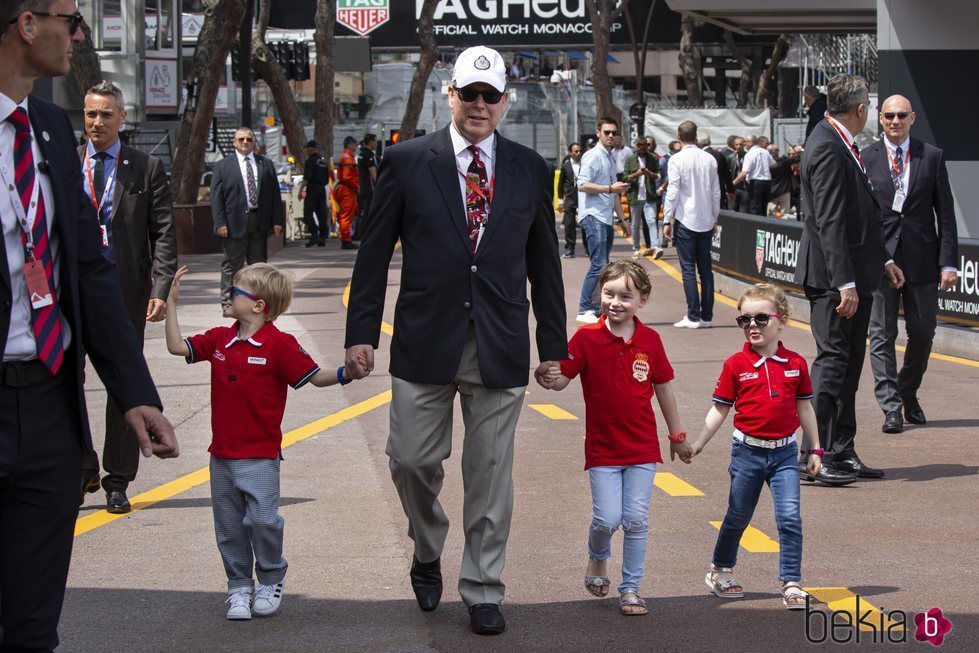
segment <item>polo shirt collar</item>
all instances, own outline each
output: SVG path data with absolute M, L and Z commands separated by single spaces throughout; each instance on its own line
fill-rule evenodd
M 252 336 L 244 340 L 245 341 L 256 347 L 261 347 L 271 334 L 274 327 L 271 322 L 267 322 Z M 227 349 L 240 340 L 239 336 L 240 332 L 240 323 L 236 322 L 233 328 L 235 333 L 231 340 L 223 348 Z
M 753 367 L 757 368 L 764 364 L 767 358 L 757 353 L 750 345 L 750 343 L 744 343 L 743 352 Z M 779 341 L 776 353 L 769 358 L 783 364 L 788 362 L 787 353 L 781 341 Z
M 614 334 L 610 331 L 607 325 L 607 315 L 603 314 L 599 317 L 599 322 L 595 324 L 595 327 L 600 327 L 600 330 L 603 335 L 603 344 L 607 344 L 615 342 L 626 344 L 631 344 L 640 325 L 641 324 L 637 316 L 633 317 L 635 328 L 633 338 L 627 341 L 621 337 Z

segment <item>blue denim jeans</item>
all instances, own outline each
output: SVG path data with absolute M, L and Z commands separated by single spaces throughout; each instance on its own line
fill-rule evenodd
M 639 250 L 642 227 L 642 221 L 645 221 L 649 232 L 649 244 L 651 248 L 660 248 L 659 236 L 657 230 L 658 202 L 644 202 L 630 204 L 630 210 L 632 225 L 632 243 L 634 252 Z
M 598 279 L 602 270 L 608 262 L 613 242 L 613 227 L 600 222 L 594 217 L 590 215 L 582 219 L 580 223 L 587 241 L 587 247 L 590 265 L 584 279 L 579 302 L 579 314 L 592 310 L 597 314 L 601 314 L 601 307 L 596 290 Z
M 714 283 L 710 249 L 712 237 L 711 232 L 696 232 L 687 228 L 676 219 L 672 223 L 674 230 L 674 239 L 680 264 L 683 286 L 687 302 L 687 317 L 693 321 L 712 321 L 714 297 Z M 698 273 L 700 278 L 700 290 L 698 295 L 697 278 Z
M 731 479 L 729 506 L 718 535 L 712 561 L 715 566 L 732 568 L 736 565 L 739 543 L 757 505 L 762 487 L 767 481 L 773 497 L 775 517 L 779 538 L 779 580 L 784 581 L 801 581 L 801 560 L 803 536 L 800 509 L 800 481 L 797 463 L 798 452 L 796 443 L 792 443 L 776 449 L 768 449 L 745 444 L 737 439 L 732 439 L 732 456 L 729 472 Z
M 622 567 L 623 582 L 617 587 L 620 594 L 630 591 L 637 592 L 643 576 L 648 536 L 649 508 L 656 469 L 655 462 L 641 465 L 592 467 L 588 469 L 593 503 L 593 516 L 589 531 L 588 546 L 589 555 L 597 560 L 607 560 L 611 555 L 611 537 L 621 523 L 624 533 Z

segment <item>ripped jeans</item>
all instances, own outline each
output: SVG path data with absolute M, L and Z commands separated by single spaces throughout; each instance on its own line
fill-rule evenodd
M 592 494 L 593 516 L 589 530 L 588 545 L 589 555 L 599 561 L 606 560 L 611 556 L 611 537 L 621 523 L 624 533 L 622 567 L 623 582 L 617 587 L 620 594 L 631 591 L 637 592 L 643 576 L 648 536 L 649 509 L 656 468 L 655 462 L 641 465 L 592 467 L 588 470 Z

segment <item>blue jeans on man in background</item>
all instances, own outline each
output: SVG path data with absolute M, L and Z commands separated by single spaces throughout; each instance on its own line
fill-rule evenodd
M 800 509 L 800 478 L 797 464 L 798 452 L 797 443 L 791 443 L 774 449 L 752 446 L 734 437 L 732 441 L 732 455 L 729 470 L 731 481 L 728 510 L 721 525 L 712 560 L 716 567 L 733 568 L 736 564 L 739 545 L 744 531 L 749 524 L 759 499 L 762 487 L 768 482 L 774 502 L 775 519 L 779 536 L 779 563 L 778 578 L 783 582 L 801 580 L 801 561 L 803 536 Z
M 593 216 L 589 215 L 583 218 L 580 223 L 586 237 L 590 265 L 583 282 L 579 303 L 579 315 L 591 310 L 598 316 L 601 312 L 601 308 L 596 286 L 602 269 L 607 265 L 612 247 L 614 234 L 612 225 L 607 225 L 599 221 Z
M 632 225 L 632 239 L 633 251 L 640 251 L 640 237 L 644 221 L 648 229 L 647 238 L 647 244 L 649 248 L 656 249 L 660 248 L 660 241 L 657 229 L 658 215 L 658 202 L 651 202 L 643 201 L 638 203 L 630 204 L 630 209 Z
M 673 220 L 673 237 L 680 264 L 683 286 L 687 303 L 687 319 L 696 322 L 712 322 L 714 296 L 714 283 L 710 250 L 712 238 L 712 232 L 698 232 L 690 230 L 677 220 Z M 699 293 L 697 279 L 698 274 L 700 279 L 700 288 Z

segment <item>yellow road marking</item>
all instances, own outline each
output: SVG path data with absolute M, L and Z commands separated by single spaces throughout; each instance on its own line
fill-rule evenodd
M 859 597 L 846 587 L 806 587 L 805 590 L 814 598 L 826 604 L 831 611 L 842 611 L 848 613 L 852 624 L 859 624 L 860 629 L 865 631 L 876 630 L 880 632 L 887 632 L 891 626 L 901 629 L 901 624 L 893 622 L 879 609 L 861 596 Z
M 780 551 L 778 543 L 753 526 L 749 525 L 744 532 L 739 545 L 746 550 L 753 553 L 775 553 Z M 711 521 L 710 524 L 719 530 L 722 524 L 720 521 Z
M 553 404 L 528 404 L 529 407 L 537 411 L 546 417 L 555 420 L 578 420 L 578 417 L 568 412 Z
M 704 496 L 704 493 L 693 486 L 687 483 L 672 473 L 657 471 L 654 480 L 654 485 L 662 490 L 670 496 Z
M 136 496 L 131 500 L 132 512 L 125 514 L 112 514 L 101 510 L 77 519 L 74 533 L 75 537 L 173 497 L 199 485 L 209 481 L 209 468 L 202 468 Z M 281 448 L 285 448 L 357 417 L 391 401 L 391 391 L 388 390 L 344 409 L 284 434 Z

